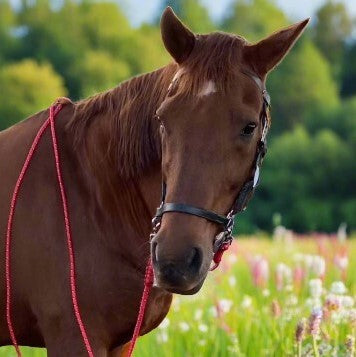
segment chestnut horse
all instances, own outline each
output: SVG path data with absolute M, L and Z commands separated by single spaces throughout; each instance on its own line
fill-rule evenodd
M 155 281 L 149 300 L 141 334 L 145 334 L 158 326 L 169 310 L 173 292 L 183 294 L 195 294 L 203 284 L 213 256 L 213 241 L 220 228 L 217 224 L 197 216 L 170 212 L 163 216 L 160 229 L 150 245 L 151 218 L 160 202 L 162 179 L 167 185 L 166 202 L 179 202 L 226 214 L 244 183 L 252 174 L 257 145 L 262 135 L 260 116 L 263 105 L 261 90 L 246 72 L 251 73 L 264 83 L 267 75 L 283 58 L 303 31 L 308 20 L 292 25 L 254 44 L 249 43 L 241 37 L 224 33 L 194 35 L 168 7 L 161 18 L 161 29 L 164 46 L 175 61 L 153 72 L 133 78 L 106 92 L 76 103 L 68 102 L 55 119 L 64 181 L 66 185 L 74 245 L 79 306 L 95 356 L 118 355 L 131 337 L 137 316 L 146 264 L 152 246 Z M 20 345 L 46 347 L 50 356 L 87 356 L 73 311 L 68 274 L 68 258 L 60 194 L 57 181 L 50 134 L 47 130 L 40 142 L 22 186 L 15 213 L 11 251 L 12 317 L 16 336 Z M 49 115 L 46 109 L 0 133 L 0 233 L 4 240 L 12 191 L 34 136 Z M 0 266 L 0 345 L 11 344 L 6 322 L 4 264 Z M 1 262 L 4 262 L 4 249 L 0 249 Z M 174 78 L 174 85 L 167 89 Z

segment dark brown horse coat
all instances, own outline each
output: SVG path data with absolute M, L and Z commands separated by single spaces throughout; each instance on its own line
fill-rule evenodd
M 135 324 L 142 290 L 145 267 L 150 250 L 149 238 L 151 218 L 160 201 L 162 148 L 158 122 L 154 118 L 155 111 L 164 102 L 169 84 L 179 69 L 184 68 L 186 74 L 178 91 L 185 94 L 178 99 L 181 112 L 190 107 L 184 99 L 195 97 L 206 79 L 214 81 L 218 89 L 225 88 L 222 104 L 229 106 L 228 98 L 247 98 L 250 115 L 258 115 L 261 103 L 259 93 L 250 80 L 237 73 L 243 66 L 264 79 L 268 71 L 280 61 L 299 35 L 307 22 L 294 25 L 253 46 L 239 37 L 219 33 L 201 36 L 196 43 L 191 34 L 168 9 L 163 16 L 162 31 L 164 43 L 176 62 L 156 71 L 133 79 L 108 92 L 81 102 L 66 104 L 55 120 L 64 180 L 67 190 L 74 245 L 79 304 L 95 356 L 105 356 L 116 347 L 121 346 L 129 341 Z M 73 311 L 70 295 L 68 257 L 59 189 L 56 177 L 49 129 L 42 139 L 23 184 L 16 209 L 11 249 L 12 279 L 12 313 L 15 332 L 20 345 L 46 346 L 50 356 L 82 356 L 86 354 Z M 50 114 L 45 110 L 0 133 L 0 230 L 3 248 L 12 191 L 27 153 L 37 131 Z M 172 295 L 160 287 L 154 287 L 151 294 L 142 332 L 146 333 L 156 327 L 168 312 Z M 0 253 L 0 345 L 10 344 L 5 314 L 4 247 Z M 257 132 L 245 154 L 235 160 L 241 169 L 241 176 L 230 195 L 232 199 L 249 173 L 258 136 Z M 219 122 L 207 114 L 206 123 L 216 133 L 222 133 Z M 200 140 L 186 132 L 191 147 Z M 211 223 L 205 230 L 212 237 L 217 231 Z M 205 243 L 209 252 L 204 259 L 211 260 L 211 239 Z M 230 203 L 226 202 L 213 208 L 218 211 Z M 188 117 L 194 127 L 195 115 Z M 224 86 L 231 76 L 231 85 Z M 178 143 L 174 149 L 180 151 Z

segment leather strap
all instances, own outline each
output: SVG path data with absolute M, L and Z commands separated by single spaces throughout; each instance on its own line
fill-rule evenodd
M 210 211 L 193 206 L 185 204 L 179 203 L 164 203 L 158 208 L 156 213 L 156 217 L 162 217 L 163 214 L 169 212 L 176 212 L 188 214 L 197 216 L 226 227 L 230 223 L 230 219 L 224 216 L 218 214 L 212 211 Z

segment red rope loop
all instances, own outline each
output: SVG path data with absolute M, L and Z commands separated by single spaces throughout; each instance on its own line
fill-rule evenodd
M 61 196 L 67 242 L 70 267 L 70 285 L 72 302 L 75 315 L 82 337 L 85 347 L 90 357 L 94 357 L 90 343 L 87 335 L 86 330 L 81 318 L 77 297 L 76 279 L 75 272 L 75 262 L 68 207 L 64 184 L 61 171 L 59 154 L 54 120 L 56 116 L 62 108 L 61 104 L 50 106 L 49 117 L 40 128 L 36 135 L 28 153 L 18 178 L 16 182 L 11 201 L 6 234 L 5 247 L 5 269 L 6 291 L 6 314 L 7 324 L 11 341 L 16 351 L 18 357 L 22 356 L 19 348 L 14 330 L 11 313 L 11 245 L 13 222 L 15 210 L 20 190 L 25 176 L 35 152 L 44 133 L 49 125 L 51 129 L 52 143 L 55 160 L 57 177 Z

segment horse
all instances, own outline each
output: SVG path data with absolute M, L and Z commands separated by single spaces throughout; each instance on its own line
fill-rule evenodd
M 174 13 L 170 7 L 163 12 L 160 25 L 163 43 L 173 61 L 164 67 L 133 78 L 108 91 L 77 102 L 66 101 L 55 122 L 71 221 L 80 309 L 95 356 L 120 356 L 130 340 L 137 316 L 147 260 L 151 253 L 155 280 L 140 334 L 145 334 L 158 326 L 168 312 L 173 294 L 194 294 L 200 289 L 207 275 L 213 256 L 213 243 L 222 228 L 213 221 L 186 212 L 166 211 L 162 215 L 158 231 L 150 241 L 151 219 L 160 203 L 162 180 L 166 186 L 165 202 L 177 202 L 222 214 L 226 214 L 246 181 L 253 175 L 256 152 L 263 128 L 260 119 L 263 102 L 261 91 L 254 78 L 264 84 L 268 73 L 283 59 L 304 30 L 308 19 L 285 28 L 253 44 L 239 36 L 226 33 L 194 34 Z M 14 331 L 20 345 L 46 347 L 49 356 L 87 356 L 73 312 L 68 274 L 69 270 L 60 193 L 57 185 L 50 133 L 46 131 L 43 135 L 21 187 L 14 217 L 11 247 L 11 306 Z M 32 141 L 50 113 L 44 110 L 0 133 L 0 202 L 0 224 L 1 240 L 5 237 L 9 207 L 14 186 Z M 6 318 L 5 297 L 5 266 L 0 264 L 0 346 L 11 344 Z M 0 249 L 1 263 L 5 258 L 5 251 Z

